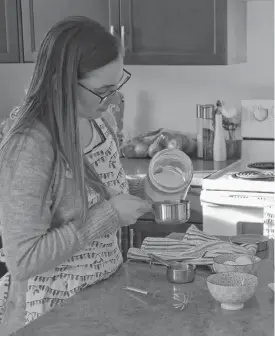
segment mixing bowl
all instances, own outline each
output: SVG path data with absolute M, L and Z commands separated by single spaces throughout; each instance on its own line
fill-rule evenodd
M 228 310 L 238 310 L 243 308 L 245 302 L 249 300 L 254 294 L 258 283 L 258 278 L 253 275 L 245 273 L 231 272 L 226 273 L 213 274 L 207 277 L 207 285 L 210 292 L 214 299 L 221 303 L 221 308 Z
M 230 272 L 236 272 L 247 273 L 251 274 L 256 275 L 259 268 L 259 264 L 261 260 L 259 257 L 251 255 L 237 254 L 221 254 L 223 255 L 219 255 L 213 259 L 213 271 L 217 273 Z M 242 263 L 246 263 L 247 264 L 242 264 L 237 262 L 240 261 L 243 260 Z

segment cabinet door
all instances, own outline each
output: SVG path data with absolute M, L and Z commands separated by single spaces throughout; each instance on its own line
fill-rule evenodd
M 223 64 L 225 55 L 226 31 L 226 20 L 227 0 L 120 0 L 121 20 L 121 31 L 124 36 L 126 51 L 125 64 L 152 64 L 156 65 L 183 64 Z
M 31 62 L 35 61 L 38 48 L 43 38 L 49 29 L 57 22 L 69 16 L 75 15 L 80 16 L 86 16 L 97 21 L 111 31 L 112 26 L 116 29 L 119 25 L 119 0 L 34 0 L 21 0 L 22 11 L 23 33 L 24 55 L 24 62 Z
M 19 45 L 18 35 L 17 12 L 17 0 L 0 0 L 0 63 L 14 63 L 19 62 Z

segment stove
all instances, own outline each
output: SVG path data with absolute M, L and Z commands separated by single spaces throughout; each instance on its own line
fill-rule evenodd
M 208 178 L 203 180 L 202 186 L 203 190 L 216 191 L 226 191 L 247 192 L 270 193 L 274 193 L 274 169 L 266 169 L 266 170 L 251 168 L 251 164 L 243 160 L 240 160 L 223 169 L 213 174 Z
M 244 179 L 252 181 L 274 181 L 274 172 L 266 171 L 258 171 L 250 170 L 252 171 L 248 171 L 240 172 L 232 174 L 232 177 L 236 179 Z
M 253 233 L 262 234 L 263 230 L 263 226 L 259 226 L 259 223 L 263 223 L 263 210 L 266 205 L 274 204 L 275 200 L 274 165 L 274 100 L 247 100 L 242 102 L 242 158 L 224 169 L 219 171 L 204 179 L 202 184 L 201 203 L 203 211 L 203 229 L 206 233 L 216 235 L 225 235 L 248 234 Z M 251 226 L 246 227 L 246 232 L 238 226 L 241 223 L 251 223 Z M 252 223 L 257 223 L 258 225 L 253 227 Z
M 255 162 L 257 163 L 252 163 L 247 165 L 248 168 L 260 170 L 274 170 L 274 162 Z

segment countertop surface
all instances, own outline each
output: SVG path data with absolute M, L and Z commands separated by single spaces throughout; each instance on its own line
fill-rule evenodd
M 56 308 L 14 334 L 18 336 L 27 335 L 149 335 L 249 335 L 274 335 L 274 293 L 268 287 L 268 283 L 274 282 L 274 246 L 270 242 L 269 256 L 261 261 L 258 275 L 259 281 L 255 295 L 245 305 L 243 309 L 235 311 L 227 311 L 222 309 L 219 303 L 214 300 L 208 291 L 205 278 L 210 274 L 210 270 L 206 267 L 197 268 L 195 282 L 183 285 L 170 284 L 166 279 L 164 266 L 151 266 L 145 263 L 128 262 L 121 267 L 113 277 L 90 287 L 80 292 Z M 186 294 L 190 295 L 190 301 L 185 309 L 181 311 L 172 306 L 176 301 L 171 298 L 175 293 L 181 295 Z M 136 287 L 153 292 L 158 291 L 155 298 L 130 293 L 122 288 L 127 285 Z
M 137 159 L 121 158 L 121 161 L 124 169 L 127 175 L 138 175 L 147 174 L 148 168 L 150 161 L 150 159 Z M 239 159 L 232 159 L 221 162 L 207 161 L 206 161 L 199 159 L 190 158 L 192 161 L 194 172 L 200 172 L 204 171 L 209 172 L 214 172 L 223 169 L 229 165 L 233 163 Z

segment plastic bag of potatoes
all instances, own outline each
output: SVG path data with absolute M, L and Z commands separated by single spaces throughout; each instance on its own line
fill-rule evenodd
M 158 152 L 166 148 L 171 149 L 178 149 L 184 152 L 191 157 L 196 154 L 196 142 L 190 135 L 177 131 L 170 130 L 166 129 L 158 129 L 158 130 L 146 133 L 146 134 L 137 136 L 129 139 L 125 139 L 121 146 L 121 151 L 124 156 L 130 158 L 151 158 Z

